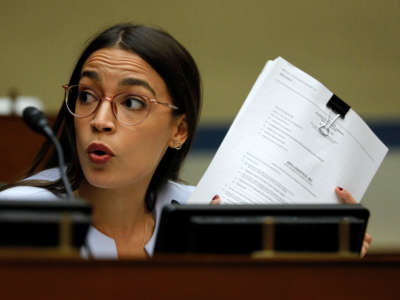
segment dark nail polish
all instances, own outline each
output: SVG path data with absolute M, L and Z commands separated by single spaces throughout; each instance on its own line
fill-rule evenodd
M 216 195 L 211 199 L 213 200 L 215 200 L 220 196 Z
M 338 187 L 339 190 L 342 191 L 343 191 L 343 188 L 342 187 Z

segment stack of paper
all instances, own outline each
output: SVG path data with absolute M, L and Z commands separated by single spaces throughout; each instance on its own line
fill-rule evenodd
M 335 187 L 340 186 L 348 190 L 357 201 L 361 200 L 368 186 L 387 153 L 388 149 L 375 135 L 361 118 L 351 108 L 344 117 L 335 119 L 337 114 L 326 105 L 334 94 L 315 79 L 279 57 L 267 63 L 248 96 L 209 166 L 188 203 L 209 203 L 214 195 L 220 195 L 223 204 L 307 203 L 338 203 L 338 199 L 334 192 Z M 327 136 L 321 133 L 320 126 L 332 123 Z

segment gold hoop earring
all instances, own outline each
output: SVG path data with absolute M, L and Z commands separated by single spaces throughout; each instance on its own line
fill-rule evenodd
M 179 142 L 176 142 L 174 147 L 176 151 L 177 150 L 179 150 L 183 147 L 182 146 Z

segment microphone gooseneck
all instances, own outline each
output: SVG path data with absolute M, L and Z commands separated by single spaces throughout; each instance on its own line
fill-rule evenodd
M 34 107 L 26 107 L 23 112 L 23 119 L 28 126 L 34 131 L 44 136 L 50 140 L 55 146 L 58 158 L 59 164 L 59 169 L 62 181 L 65 187 L 68 198 L 72 200 L 74 198 L 70 184 L 66 175 L 66 169 L 62 147 L 53 132 L 51 128 L 49 127 L 47 119 L 43 112 L 38 109 Z

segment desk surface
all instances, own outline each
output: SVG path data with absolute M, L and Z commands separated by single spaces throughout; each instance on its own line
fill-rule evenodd
M 268 259 L 256 260 L 243 257 L 194 256 L 166 257 L 145 261 L 136 260 L 112 261 L 85 261 L 77 259 L 0 259 L 0 278 L 2 299 L 119 299 L 263 299 L 400 299 L 396 292 L 400 282 L 400 255 L 391 256 L 372 256 L 365 259 L 336 259 L 332 260 L 314 259 Z

